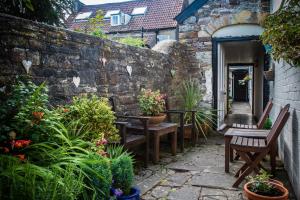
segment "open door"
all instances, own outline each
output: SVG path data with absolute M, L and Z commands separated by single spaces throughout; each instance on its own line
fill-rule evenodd
M 223 48 L 219 43 L 218 46 L 218 89 L 218 122 L 217 120 L 218 129 L 220 130 L 224 128 L 225 124 L 224 122 L 226 113 L 225 114 L 226 106 L 226 95 L 227 97 L 226 88 L 225 69 L 225 57 Z

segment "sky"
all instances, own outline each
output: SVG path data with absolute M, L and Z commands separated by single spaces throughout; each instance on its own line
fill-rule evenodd
M 99 4 L 108 3 L 114 3 L 118 2 L 133 1 L 131 0 L 80 0 L 81 2 L 87 5 Z

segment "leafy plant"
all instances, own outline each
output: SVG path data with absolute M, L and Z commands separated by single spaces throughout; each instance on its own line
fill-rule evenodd
M 78 97 L 74 97 L 73 102 L 68 106 L 66 106 L 67 112 L 65 112 L 65 117 L 68 122 L 74 122 L 79 123 L 81 127 L 89 133 L 88 135 L 85 135 L 83 139 L 87 139 L 95 142 L 99 140 L 106 139 L 110 142 L 115 142 L 119 141 L 118 131 L 114 124 L 116 119 L 107 98 L 100 98 L 94 95 L 93 94 L 90 98 L 86 96 Z
M 116 39 L 117 42 L 124 44 L 131 45 L 129 46 L 144 47 L 145 45 L 145 43 L 143 39 L 141 38 L 125 37 L 123 38 Z
M 268 117 L 265 122 L 263 126 L 263 129 L 271 129 L 272 127 L 272 120 Z
M 274 59 L 278 60 L 281 58 L 285 60 L 290 64 L 297 66 L 300 66 L 300 42 L 299 44 L 300 38 L 300 17 L 299 13 L 300 5 L 300 0 L 284 0 L 281 5 L 278 11 L 272 14 L 267 17 L 263 24 L 264 28 L 264 31 L 261 38 L 264 44 L 271 46 L 271 53 Z
M 127 154 L 121 154 L 121 155 L 111 160 L 111 167 L 113 178 L 113 188 L 116 189 L 120 189 L 123 193 L 125 195 L 129 195 L 130 193 L 133 182 L 134 175 L 133 168 L 133 161 L 131 155 Z
M 199 104 L 202 99 L 202 96 L 200 90 L 198 86 L 195 82 L 191 80 L 188 80 L 183 82 L 180 95 L 183 100 L 183 109 L 187 111 L 191 111 L 194 110 L 196 111 L 195 116 L 195 120 L 197 132 L 201 133 L 204 137 L 205 138 L 206 138 L 207 130 L 205 129 L 212 129 L 213 125 L 215 124 L 214 119 L 215 115 L 213 111 L 213 109 L 204 109 L 199 107 Z M 190 112 L 186 112 L 184 116 L 184 119 L 185 123 L 191 123 L 192 121 L 192 113 Z
M 58 1 L 46 0 L 41 1 L 39 0 L 2 0 L 0 3 L 0 12 L 28 19 L 35 21 L 44 22 L 53 25 L 59 26 L 63 25 L 66 19 L 66 14 L 71 14 L 74 9 L 75 5 L 75 0 L 56 0 Z
M 160 114 L 160 113 L 164 111 L 165 103 L 164 99 L 164 95 L 161 94 L 159 90 L 153 91 L 149 89 L 143 89 L 142 88 L 141 93 L 138 97 L 139 106 L 144 116 L 156 116 Z
M 272 185 L 270 181 L 271 175 L 269 175 L 266 171 L 262 170 L 261 169 L 260 174 L 259 174 L 255 176 L 251 176 L 247 177 L 247 180 L 251 183 L 248 189 L 252 192 L 253 192 L 260 195 L 267 196 L 278 196 L 282 195 L 282 192 L 278 190 Z

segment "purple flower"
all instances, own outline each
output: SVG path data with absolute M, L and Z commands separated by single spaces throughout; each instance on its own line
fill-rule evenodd
M 113 194 L 117 197 L 121 197 L 123 195 L 123 191 L 120 189 L 118 188 L 113 190 Z

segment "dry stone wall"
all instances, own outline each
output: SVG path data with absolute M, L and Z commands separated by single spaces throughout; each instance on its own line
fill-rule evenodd
M 46 81 L 49 88 L 50 99 L 53 104 L 60 104 L 71 99 L 73 96 L 90 93 L 96 94 L 99 96 L 115 96 L 120 111 L 129 111 L 136 112 L 137 106 L 136 98 L 141 88 L 159 89 L 173 97 L 178 87 L 178 83 L 183 79 L 187 78 L 188 69 L 192 67 L 190 63 L 190 56 L 188 51 L 183 44 L 179 44 L 175 42 L 170 43 L 168 53 L 157 52 L 149 49 L 138 48 L 120 44 L 109 40 L 103 40 L 96 37 L 66 30 L 2 14 L 0 16 L 0 67 L 1 71 L 0 76 L 0 87 L 2 92 L 9 91 L 10 85 L 14 82 L 17 75 L 25 75 L 26 71 L 24 65 L 30 66 L 28 73 L 36 84 Z M 171 70 L 176 72 L 172 77 Z

